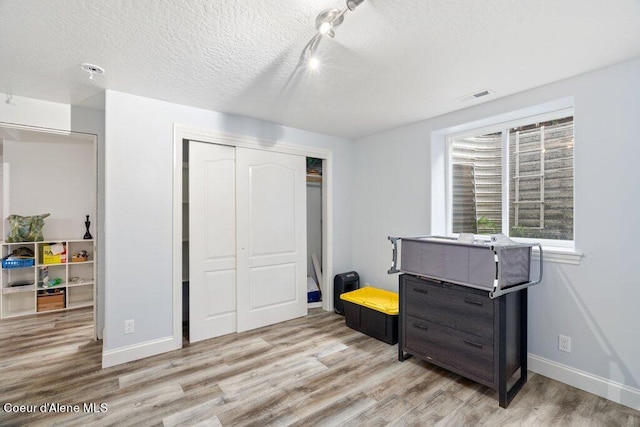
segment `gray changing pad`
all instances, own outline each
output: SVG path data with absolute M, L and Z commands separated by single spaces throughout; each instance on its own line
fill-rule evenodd
M 402 272 L 490 291 L 491 298 L 538 283 L 542 280 L 542 250 L 539 244 L 522 244 L 516 243 L 502 244 L 490 242 L 465 243 L 452 238 L 433 236 L 415 237 L 389 238 L 394 246 L 394 259 L 389 273 Z M 532 248 L 536 246 L 540 249 L 540 270 L 538 279 L 532 282 L 530 273 Z M 402 243 L 400 257 L 400 268 L 396 270 L 397 254 L 397 243 L 400 239 Z

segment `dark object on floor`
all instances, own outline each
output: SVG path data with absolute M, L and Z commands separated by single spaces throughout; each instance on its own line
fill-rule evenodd
M 343 302 L 340 298 L 341 294 L 347 292 L 352 291 L 359 288 L 359 276 L 356 271 L 349 272 L 338 274 L 334 277 L 334 309 L 335 313 L 339 314 L 344 315 L 344 307 Z

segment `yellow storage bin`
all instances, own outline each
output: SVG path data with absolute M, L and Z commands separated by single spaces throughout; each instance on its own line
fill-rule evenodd
M 398 339 L 398 327 L 399 299 L 397 293 L 392 292 L 372 287 L 365 287 L 349 292 L 341 294 L 340 297 L 344 302 L 344 308 L 346 325 L 351 328 L 392 345 L 397 343 Z
M 353 291 L 341 294 L 340 298 L 345 301 L 351 302 L 389 315 L 398 315 L 399 311 L 399 299 L 397 293 L 372 287 L 365 287 Z
M 48 244 L 42 244 L 42 259 L 41 264 L 62 264 L 66 263 L 66 245 L 62 244 L 63 252 L 55 254 L 53 252 L 53 245 L 60 245 L 56 243 L 52 243 Z

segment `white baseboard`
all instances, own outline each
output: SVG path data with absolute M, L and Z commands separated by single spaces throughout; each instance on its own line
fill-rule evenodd
M 640 411 L 640 390 L 587 372 L 576 369 L 536 355 L 528 354 L 528 370 L 607 399 Z
M 181 341 L 176 343 L 173 336 L 162 338 L 112 350 L 103 351 L 102 364 L 102 369 L 109 367 L 148 357 L 181 348 Z

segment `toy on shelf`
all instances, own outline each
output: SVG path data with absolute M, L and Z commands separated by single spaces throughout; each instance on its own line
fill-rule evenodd
M 83 251 L 79 251 L 77 254 L 73 255 L 71 261 L 74 262 L 86 262 L 88 259 L 88 252 L 85 250 L 81 250 Z

